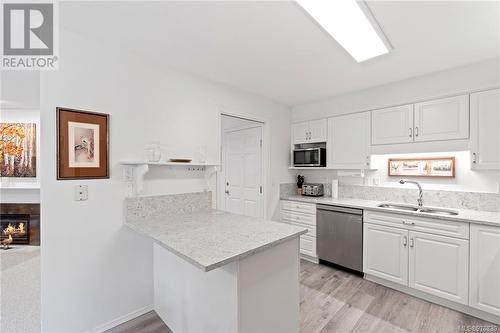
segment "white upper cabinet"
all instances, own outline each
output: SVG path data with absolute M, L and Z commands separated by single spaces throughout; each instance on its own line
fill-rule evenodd
M 321 119 L 319 120 L 309 121 L 309 132 L 310 136 L 309 138 L 309 142 L 326 142 L 327 140 L 327 119 Z
M 470 113 L 470 132 L 471 136 L 470 140 L 471 150 L 472 169 L 500 169 L 500 89 L 496 89 L 470 94 Z
M 328 143 L 327 147 L 328 161 L 328 167 L 336 169 L 370 169 L 370 112 L 352 114 L 329 118 L 328 121 Z
M 406 143 L 413 142 L 413 111 L 414 105 L 412 104 L 382 109 L 371 112 L 372 122 L 372 133 L 371 143 L 374 145 L 387 144 Z
M 429 101 L 415 104 L 414 119 L 414 142 L 429 141 L 449 140 L 458 139 L 467 139 L 469 136 L 469 95 L 462 95 L 453 97 Z
M 469 305 L 475 308 L 500 316 L 500 227 L 471 224 L 470 235 L 470 276 Z
M 320 142 L 327 142 L 327 119 L 319 119 L 321 120 L 316 120 L 297 123 L 292 124 L 292 140 L 293 144 L 311 143 Z
M 292 124 L 292 140 L 294 144 L 298 144 L 307 142 L 308 141 L 309 133 L 309 122 L 299 122 L 301 123 L 296 123 Z

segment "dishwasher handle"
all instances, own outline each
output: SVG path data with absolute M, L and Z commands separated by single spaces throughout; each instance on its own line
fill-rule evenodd
M 317 206 L 317 210 L 321 210 L 334 212 L 350 214 L 359 215 L 363 215 L 363 210 L 351 208 L 337 206 L 325 205 L 318 204 Z

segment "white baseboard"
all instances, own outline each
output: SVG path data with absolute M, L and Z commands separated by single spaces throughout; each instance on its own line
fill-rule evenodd
M 300 254 L 300 259 L 303 259 L 317 264 L 319 263 L 319 259 L 316 257 L 312 257 L 304 254 Z
M 115 327 L 128 321 L 136 318 L 153 310 L 154 308 L 153 304 L 152 304 L 136 310 L 107 322 L 100 325 L 94 328 L 93 328 L 91 332 L 97 333 L 101 333 Z

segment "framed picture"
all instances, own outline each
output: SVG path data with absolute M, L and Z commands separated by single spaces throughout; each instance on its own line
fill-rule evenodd
M 36 143 L 36 123 L 0 123 L 0 177 L 19 177 L 36 178 L 36 154 L 37 150 Z
M 72 179 L 102 179 L 109 178 L 109 144 L 108 140 L 109 124 L 109 115 L 100 113 L 57 107 L 57 117 L 57 180 Z
M 424 177 L 447 177 L 451 178 L 455 176 L 455 157 L 433 157 L 431 158 L 412 158 L 390 159 L 388 161 L 388 175 L 391 176 Z

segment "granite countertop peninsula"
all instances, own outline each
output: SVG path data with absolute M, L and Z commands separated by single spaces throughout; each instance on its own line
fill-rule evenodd
M 270 221 L 263 219 L 244 216 L 211 209 L 170 215 L 161 217 L 155 217 L 126 220 L 125 225 L 138 232 L 152 238 L 156 243 L 205 271 L 209 271 L 277 245 L 307 232 L 306 228 L 297 227 L 282 223 Z
M 288 196 L 282 196 L 280 200 L 286 200 L 311 203 L 346 207 L 390 213 L 395 213 L 414 216 L 435 218 L 436 219 L 460 222 L 467 222 L 479 224 L 491 225 L 500 227 L 500 212 L 492 212 L 475 210 L 425 206 L 429 208 L 444 208 L 453 210 L 458 212 L 458 215 L 454 216 L 415 212 L 389 208 L 385 208 L 377 207 L 382 201 L 367 200 L 350 198 L 335 199 L 326 196 L 322 197 L 311 197 L 295 195 Z

